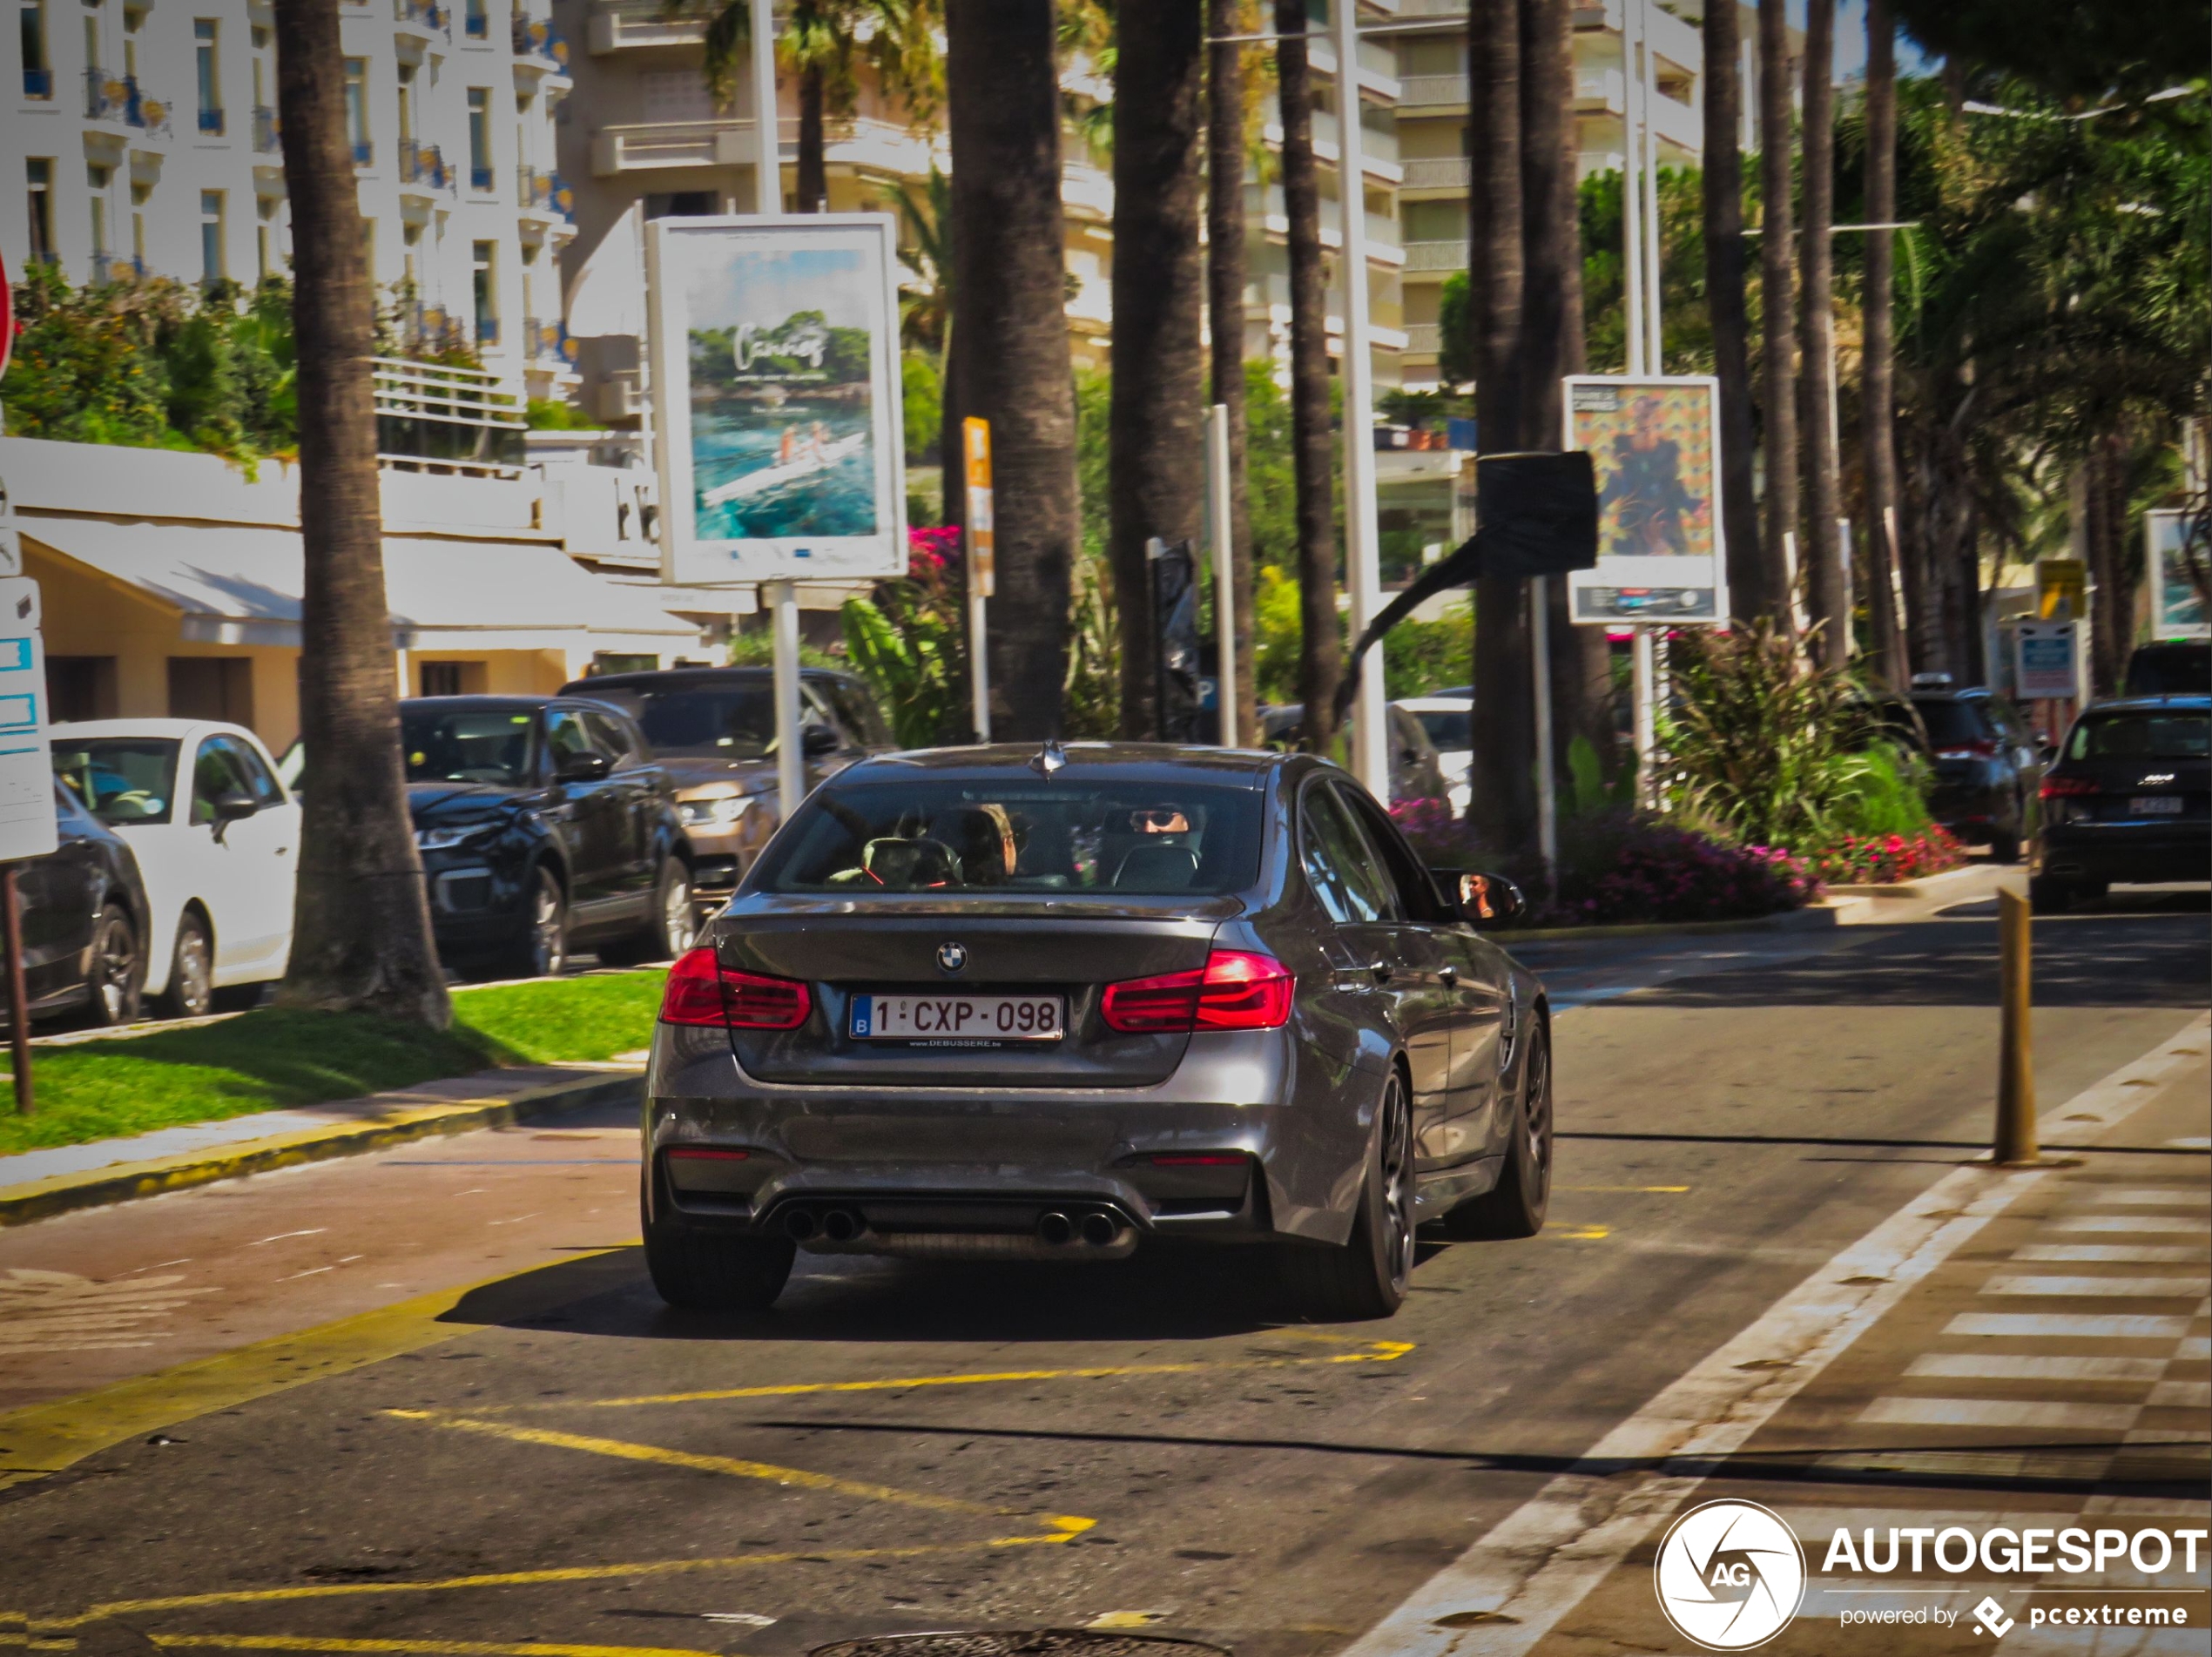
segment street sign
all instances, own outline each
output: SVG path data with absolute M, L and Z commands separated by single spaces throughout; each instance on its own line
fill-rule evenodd
M 2013 625 L 2014 666 L 2013 688 L 2016 697 L 2023 700 L 2077 698 L 2080 687 L 2079 624 L 2073 621 L 2021 620 Z
M 16 577 L 0 579 L 0 863 L 45 856 L 57 849 L 57 831 L 52 767 L 48 747 L 45 681 L 39 585 L 34 579 Z
M 2040 619 L 2063 621 L 2084 619 L 2087 616 L 2087 574 L 2085 562 L 2073 559 L 2042 559 L 2037 562 L 2038 614 Z
M 2212 637 L 2212 615 L 2208 615 L 2207 588 L 2212 586 L 2212 547 L 2201 540 L 2192 546 L 2188 534 L 2188 515 L 2180 510 L 2161 509 L 2146 513 L 2147 562 L 2149 575 L 2153 637 L 2159 639 Z
M 968 547 L 971 592 L 984 597 L 995 596 L 995 522 L 989 425 L 987 420 L 971 416 L 961 421 L 965 485 L 965 518 Z
M 1599 492 L 1599 549 L 1595 567 L 1568 575 L 1572 620 L 1581 624 L 1719 625 L 1730 619 L 1723 529 L 1717 509 L 1716 381 L 1710 377 L 1569 376 L 1566 380 L 1566 449 L 1589 452 Z

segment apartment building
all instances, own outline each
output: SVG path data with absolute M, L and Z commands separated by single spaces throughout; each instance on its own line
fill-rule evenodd
M 19 27 L 4 47 L 17 56 L 0 89 L 0 172 L 21 180 L 20 218 L 0 221 L 0 245 L 13 259 L 51 259 L 80 283 L 145 273 L 190 282 L 252 282 L 289 267 L 289 223 L 278 129 L 272 6 L 257 0 L 18 0 Z M 347 109 L 372 270 L 386 314 L 415 343 L 472 346 L 495 381 L 518 395 L 553 396 L 576 380 L 563 351 L 560 252 L 574 232 L 554 156 L 557 110 L 571 89 L 564 45 L 537 0 L 347 0 L 341 9 Z

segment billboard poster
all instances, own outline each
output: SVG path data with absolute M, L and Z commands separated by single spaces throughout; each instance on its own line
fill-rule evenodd
M 653 404 L 664 502 L 664 578 L 688 586 L 899 576 L 906 570 L 902 423 L 900 401 L 894 222 L 888 215 L 850 214 L 774 218 L 655 219 L 647 228 L 647 273 Z
M 1718 624 L 1729 618 L 1724 553 L 1717 510 L 1716 381 L 1708 377 L 1645 378 L 1575 375 L 1566 379 L 1566 448 L 1590 453 L 1600 495 L 1599 558 L 1595 568 L 1568 575 L 1573 620 L 1588 624 Z
M 2212 545 L 2186 546 L 2186 513 L 2165 509 L 2145 514 L 2151 587 L 2153 637 L 2159 638 L 2212 637 L 2212 616 L 2208 615 L 2204 582 L 2212 562 Z

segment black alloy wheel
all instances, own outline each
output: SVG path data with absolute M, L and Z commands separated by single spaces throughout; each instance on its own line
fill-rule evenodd
M 1380 1101 L 1374 1147 L 1351 1235 L 1345 1245 L 1333 1247 L 1305 1243 L 1285 1245 L 1279 1253 L 1286 1284 L 1301 1311 L 1320 1321 L 1356 1321 L 1391 1317 L 1408 1293 L 1415 1249 L 1415 1200 L 1410 1102 L 1402 1078 L 1393 1070 Z
M 1490 1191 L 1467 1202 L 1443 1217 L 1440 1229 L 1453 1240 L 1514 1239 L 1534 1236 L 1541 1230 L 1548 1209 L 1555 1145 L 1548 1029 L 1532 1016 L 1512 1137 L 1498 1182 Z
M 109 1027 L 133 1022 L 140 1017 L 145 963 L 130 917 L 120 906 L 111 903 L 103 907 L 96 920 L 88 959 L 86 1019 L 96 1027 Z

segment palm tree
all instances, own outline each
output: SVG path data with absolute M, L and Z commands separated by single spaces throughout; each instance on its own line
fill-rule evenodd
M 1150 595 L 1147 541 L 1197 541 L 1202 510 L 1204 467 L 1203 312 L 1204 274 L 1199 233 L 1203 191 L 1199 142 L 1204 58 L 1201 8 L 1185 0 L 1123 0 L 1119 7 L 1113 122 L 1114 259 L 1109 429 L 1109 554 L 1120 602 L 1122 731 L 1132 738 L 1162 736 L 1155 693 L 1157 645 Z
M 345 112 L 345 77 L 338 0 L 296 0 L 274 16 L 282 145 L 293 228 L 300 516 L 304 564 L 300 684 L 302 736 L 308 758 L 293 948 L 281 999 L 295 1007 L 367 1011 L 442 1029 L 451 1020 L 407 801 L 398 732 L 395 663 L 381 556 L 381 519 L 371 372 L 374 308 Z
M 1758 0 L 1759 124 L 1762 214 L 1761 257 L 1764 449 L 1765 501 L 1763 546 L 1767 570 L 1782 574 L 1785 585 L 1774 615 L 1777 627 L 1786 633 L 1794 630 L 1791 548 L 1797 533 L 1799 440 L 1796 401 L 1794 261 L 1791 232 L 1793 133 L 1791 64 L 1786 0 Z
M 1850 566 L 1838 523 L 1841 509 L 1833 397 L 1835 387 L 1832 231 L 1834 195 L 1833 62 L 1835 0 L 1809 0 L 1802 73 L 1803 172 L 1802 192 L 1799 414 L 1811 616 L 1819 630 L 1815 646 L 1822 663 L 1834 670 L 1847 663 L 1853 643 Z
M 1898 613 L 1896 582 L 1900 565 L 1895 535 L 1899 517 L 1897 457 L 1893 428 L 1896 415 L 1892 231 L 1876 228 L 1866 232 L 1863 308 L 1864 495 L 1876 677 L 1901 689 L 1910 675 L 1903 619 Z M 1896 140 L 1897 93 L 1894 28 L 1889 0 L 1869 0 L 1866 18 L 1865 217 L 1877 226 L 1895 219 L 1897 171 Z
M 1206 31 L 1211 41 L 1207 84 L 1208 232 L 1208 313 L 1211 340 L 1211 401 L 1226 407 L 1229 431 L 1231 554 L 1236 731 L 1247 744 L 1257 742 L 1258 727 L 1252 619 L 1254 585 L 1245 460 L 1247 430 L 1244 374 L 1244 293 L 1247 278 L 1244 189 L 1246 162 L 1244 47 L 1226 38 L 1242 32 L 1243 0 L 1208 0 Z
M 1474 346 L 1477 423 L 1482 446 L 1494 453 L 1527 446 L 1519 378 L 1527 365 L 1521 344 L 1526 262 L 1522 145 L 1521 25 L 1518 0 L 1473 0 L 1467 34 L 1473 146 L 1469 197 L 1469 304 Z M 1476 582 L 1470 814 L 1483 842 L 1504 852 L 1534 845 L 1535 816 L 1530 642 L 1526 580 L 1493 576 Z
M 1739 16 L 1735 0 L 1707 5 L 1703 20 L 1704 97 L 1703 197 L 1707 303 L 1718 388 L 1720 515 L 1734 614 L 1748 622 L 1786 613 L 1784 581 L 1769 565 L 1758 533 L 1754 485 L 1754 430 L 1749 350 L 1740 130 L 1742 113 Z
M 1586 367 L 1581 239 L 1579 231 L 1571 0 L 1520 0 L 1524 264 L 1523 367 L 1525 447 L 1554 450 L 1564 442 L 1563 378 Z M 1602 756 L 1613 749 L 1608 645 L 1602 630 L 1572 623 L 1566 581 L 1548 582 L 1548 614 L 1540 623 L 1548 629 L 1554 734 L 1562 765 L 1568 744 L 1579 733 Z
M 990 421 L 998 563 L 988 653 L 995 734 L 1018 740 L 1058 734 L 1062 717 L 1071 563 L 1080 533 L 1076 484 L 1076 421 L 1063 303 L 1066 259 L 1053 0 L 949 0 L 946 9 L 948 98 L 952 154 L 953 379 L 962 413 Z
M 797 211 L 813 213 L 827 208 L 826 134 L 828 118 L 850 116 L 856 104 L 860 66 L 870 67 L 879 84 L 899 98 L 919 120 L 933 119 L 941 96 L 942 66 L 933 34 L 941 8 L 931 0 L 792 0 L 778 47 L 780 66 L 799 77 L 799 122 L 795 191 Z M 711 90 L 718 101 L 728 102 L 751 36 L 751 0 L 673 0 L 671 10 L 708 13 L 705 41 L 705 70 Z M 772 123 L 773 111 L 761 118 Z
M 1336 603 L 1337 562 L 1332 505 L 1332 447 L 1325 323 L 1326 283 L 1321 252 L 1318 177 L 1312 147 L 1312 96 L 1306 38 L 1308 22 L 1304 0 L 1276 0 L 1278 91 L 1282 140 L 1281 176 L 1286 219 L 1290 274 L 1292 437 L 1302 635 L 1298 686 L 1304 706 L 1304 740 L 1309 751 L 1327 752 L 1338 734 L 1334 701 L 1342 670 L 1342 643 Z M 1356 201 L 1359 184 L 1352 181 L 1345 199 Z

